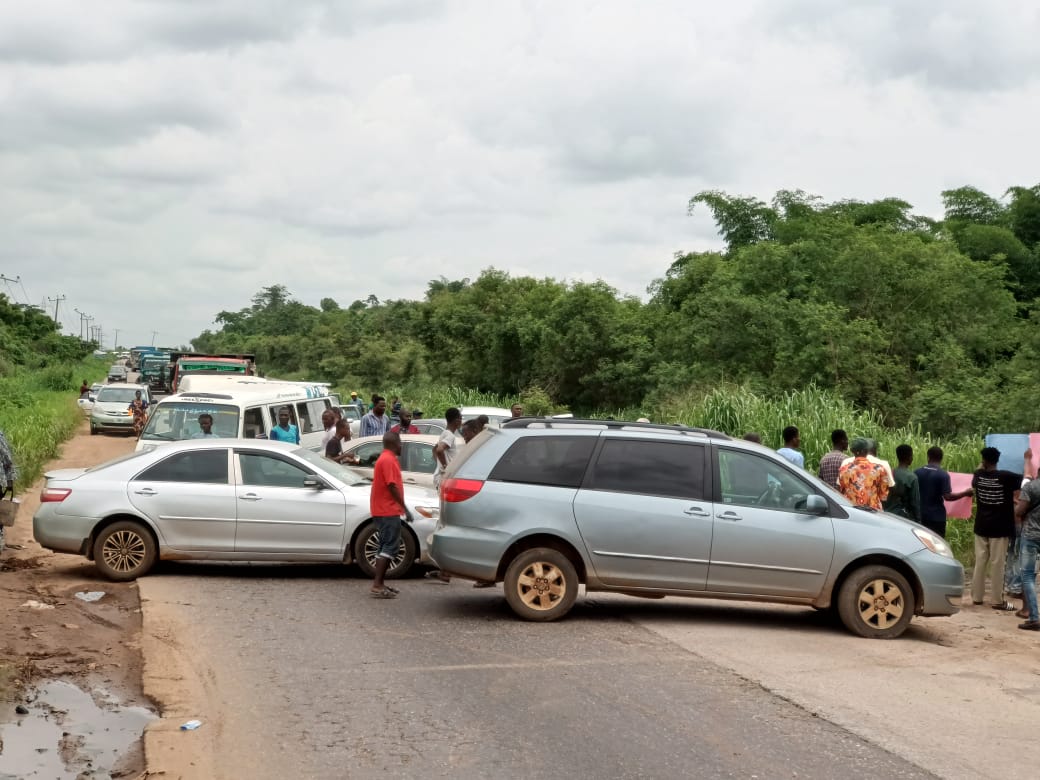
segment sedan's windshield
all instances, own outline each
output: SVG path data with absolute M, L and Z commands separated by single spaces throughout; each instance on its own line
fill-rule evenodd
M 295 449 L 294 454 L 310 463 L 319 471 L 324 471 L 338 480 L 348 485 L 354 485 L 366 482 L 367 478 L 355 470 L 337 463 L 305 448 Z
M 99 402 L 120 403 L 124 403 L 128 404 L 135 399 L 135 394 L 140 388 L 130 387 L 104 387 L 98 392 L 96 400 Z M 146 395 L 142 392 L 142 398 L 147 399 Z
M 141 435 L 141 440 L 172 441 L 204 437 L 199 421 L 199 417 L 207 414 L 211 416 L 213 422 L 211 431 L 214 436 L 224 438 L 237 438 L 239 434 L 239 408 L 230 405 L 204 402 L 185 402 L 160 403 L 155 409 Z

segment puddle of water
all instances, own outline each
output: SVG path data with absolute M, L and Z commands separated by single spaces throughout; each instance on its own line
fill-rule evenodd
M 16 721 L 0 725 L 0 780 L 19 778 L 56 778 L 72 780 L 81 775 L 107 777 L 122 755 L 140 738 L 147 723 L 157 717 L 144 707 L 122 707 L 110 692 L 103 690 L 97 692 L 104 707 L 98 705 L 93 697 L 76 686 L 64 681 L 50 681 L 36 688 L 29 698 L 36 697 L 28 706 L 29 715 L 16 716 Z

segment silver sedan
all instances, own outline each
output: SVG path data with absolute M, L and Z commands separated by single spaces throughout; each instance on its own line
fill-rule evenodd
M 39 509 L 33 519 L 34 537 L 46 549 L 86 556 L 109 579 L 123 581 L 145 575 L 158 559 L 194 560 L 356 562 L 367 575 L 372 573 L 379 538 L 369 510 L 371 483 L 361 474 L 294 445 L 271 441 L 210 438 L 151 447 L 89 469 L 65 469 L 47 473 Z M 404 491 L 413 522 L 406 524 L 398 554 L 387 576 L 401 577 L 417 562 L 429 562 L 426 542 L 438 519 L 438 498 L 434 492 L 410 484 Z

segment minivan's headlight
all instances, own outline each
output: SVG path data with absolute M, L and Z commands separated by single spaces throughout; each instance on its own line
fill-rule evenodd
M 951 549 L 943 538 L 924 528 L 913 528 L 913 533 L 925 547 L 934 553 L 950 558 L 954 557 Z

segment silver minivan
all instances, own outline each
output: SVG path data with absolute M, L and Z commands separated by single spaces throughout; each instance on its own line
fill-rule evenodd
M 824 483 L 764 447 L 709 430 L 635 423 L 527 418 L 488 429 L 463 448 L 448 469 L 441 487 L 440 520 L 432 538 L 431 555 L 445 573 L 486 582 L 503 582 L 508 603 L 524 619 L 546 621 L 563 617 L 573 606 L 580 587 L 645 597 L 688 596 L 798 604 L 835 611 L 851 631 L 864 637 L 889 638 L 901 635 L 914 615 L 943 616 L 958 612 L 965 574 L 944 540 L 924 527 L 892 515 L 855 506 Z

